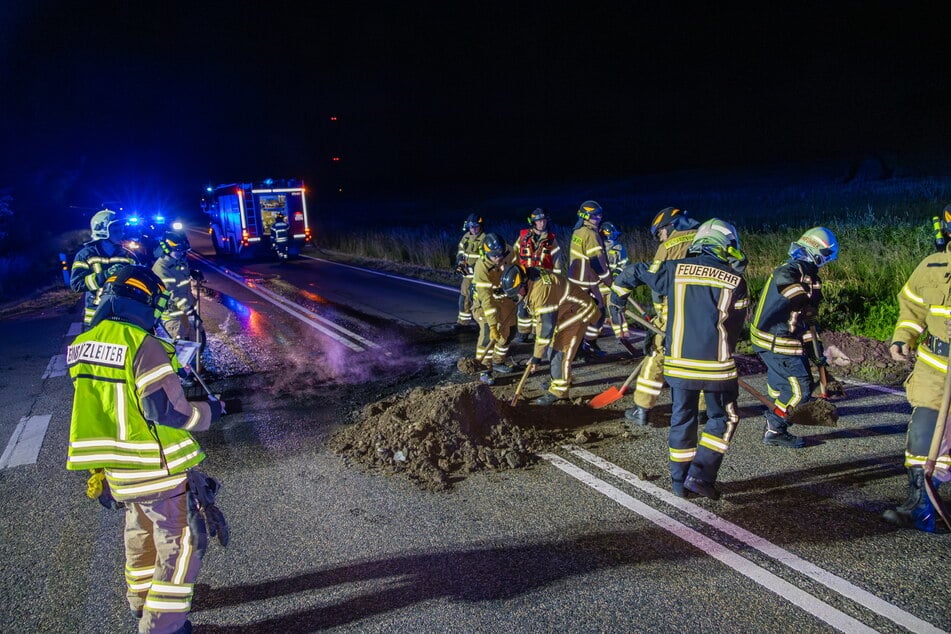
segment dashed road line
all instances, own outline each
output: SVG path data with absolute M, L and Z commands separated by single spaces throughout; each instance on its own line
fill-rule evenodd
M 920 633 L 940 634 L 944 631 L 861 588 L 778 546 L 761 537 L 655 485 L 640 479 L 632 473 L 588 451 L 572 445 L 565 445 L 564 450 L 647 494 L 652 496 L 703 522 L 743 543 L 866 608 L 913 632 Z
M 17 466 L 35 464 L 52 415 L 39 415 L 21 418 L 4 452 L 0 458 L 0 470 Z
M 48 365 L 41 378 L 44 379 L 62 376 L 65 376 L 68 372 L 65 354 L 59 354 L 52 357 L 49 362 Z

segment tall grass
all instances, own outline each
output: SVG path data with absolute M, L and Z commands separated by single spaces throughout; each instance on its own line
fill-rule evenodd
M 750 261 L 747 277 L 754 301 L 758 298 L 771 271 L 785 260 L 790 244 L 811 226 L 826 225 L 837 235 L 840 245 L 839 259 L 821 270 L 825 300 L 820 309 L 820 324 L 825 328 L 886 340 L 890 337 L 898 315 L 897 296 L 903 284 L 922 258 L 934 251 L 929 219 L 951 200 L 951 179 L 901 177 L 878 181 L 842 183 L 825 173 L 800 175 L 767 172 L 744 179 L 733 177 L 717 180 L 705 172 L 686 176 L 678 182 L 657 178 L 652 190 L 624 194 L 624 188 L 635 189 L 637 182 L 604 183 L 599 186 L 541 190 L 534 195 L 521 192 L 487 198 L 481 205 L 470 202 L 465 209 L 490 209 L 485 230 L 498 233 L 510 243 L 526 225 L 522 220 L 535 205 L 545 205 L 568 222 L 554 228 L 566 259 L 576 204 L 588 197 L 599 201 L 605 209 L 605 218 L 619 226 L 632 262 L 651 260 L 657 247 L 645 228 L 655 211 L 669 205 L 687 208 L 698 221 L 715 216 L 733 222 L 740 229 L 742 246 Z M 320 239 L 320 246 L 366 257 L 415 264 L 443 270 L 451 270 L 466 210 L 459 209 L 459 226 L 434 225 L 430 223 L 372 230 L 356 230 L 330 222 Z M 421 207 L 418 215 L 433 218 L 431 210 Z M 399 217 L 409 220 L 405 207 Z

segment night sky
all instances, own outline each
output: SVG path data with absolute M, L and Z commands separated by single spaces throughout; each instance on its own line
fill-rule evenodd
M 204 184 L 298 175 L 326 192 L 341 184 L 349 196 L 453 185 L 566 181 L 720 165 L 743 165 L 881 151 L 901 152 L 942 147 L 951 132 L 951 88 L 945 3 L 859 2 L 763 3 L 757 8 L 721 3 L 594 2 L 137 2 L 57 2 L 6 0 L 0 8 L 0 127 L 3 137 L 0 189 L 13 186 L 18 206 L 63 206 L 157 197 L 188 206 Z

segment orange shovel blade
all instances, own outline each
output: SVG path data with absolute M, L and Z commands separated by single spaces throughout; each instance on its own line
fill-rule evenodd
M 590 407 L 597 409 L 600 409 L 610 404 L 615 402 L 623 397 L 624 393 L 625 392 L 613 386 L 592 398 L 589 403 Z

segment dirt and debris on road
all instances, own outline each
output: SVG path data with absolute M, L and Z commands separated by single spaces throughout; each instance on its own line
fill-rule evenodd
M 453 481 L 475 471 L 500 470 L 523 467 L 536 460 L 535 454 L 552 444 L 551 434 L 517 422 L 517 412 L 495 398 L 490 387 L 477 383 L 459 383 L 426 388 L 417 388 L 368 405 L 362 411 L 357 423 L 338 432 L 329 443 L 335 452 L 367 466 L 405 475 L 424 488 L 437 490 L 449 488 Z
M 901 385 L 914 367 L 914 361 L 903 362 L 891 359 L 888 349 L 888 343 L 866 337 L 858 336 L 843 332 L 834 332 L 826 331 L 821 334 L 821 339 L 825 347 L 825 354 L 835 374 L 886 385 Z

